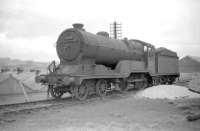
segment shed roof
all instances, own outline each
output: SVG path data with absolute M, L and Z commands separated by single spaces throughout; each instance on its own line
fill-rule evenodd
M 173 51 L 163 47 L 158 48 L 156 49 L 156 53 L 161 54 L 159 55 L 164 55 L 173 56 L 177 57 L 177 53 Z
M 200 57 L 196 56 L 186 56 L 194 60 L 199 63 L 200 63 Z

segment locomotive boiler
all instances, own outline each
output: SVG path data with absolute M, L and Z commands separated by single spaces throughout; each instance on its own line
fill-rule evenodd
M 61 64 L 75 64 L 80 63 L 87 59 L 89 60 L 93 60 L 97 64 L 101 64 L 106 66 L 113 67 L 121 60 L 137 60 L 142 59 L 144 53 L 143 49 L 143 45 L 135 43 L 131 41 L 124 40 L 124 41 L 113 39 L 111 39 L 107 37 L 99 35 L 97 35 L 84 31 L 81 24 L 75 24 L 73 29 L 68 29 L 63 32 L 62 32 L 57 41 L 57 47 L 56 45 L 57 53 L 61 61 Z
M 155 49 L 156 48 L 152 45 L 143 41 L 137 40 L 130 40 L 126 39 L 120 40 L 109 38 L 109 36 L 102 33 L 93 34 L 88 32 L 83 29 L 83 24 L 74 24 L 72 28 L 63 31 L 58 38 L 56 45 L 57 54 L 60 60 L 60 64 L 56 67 L 55 63 L 50 64 L 49 69 L 49 74 L 37 76 L 35 81 L 37 82 L 48 85 L 52 96 L 56 98 L 60 98 L 63 94 L 67 92 L 71 94 L 80 100 L 86 99 L 89 94 L 94 93 L 100 96 L 104 96 L 109 89 L 110 91 L 112 87 L 116 87 L 120 90 L 127 90 L 130 88 L 145 88 L 152 85 L 163 84 L 168 83 L 170 84 L 174 82 L 175 78 L 179 76 L 178 65 L 178 57 L 176 53 L 165 48 Z

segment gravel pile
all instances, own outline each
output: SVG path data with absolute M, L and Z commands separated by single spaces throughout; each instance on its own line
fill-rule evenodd
M 200 98 L 200 94 L 194 93 L 188 90 L 188 88 L 182 86 L 168 85 L 158 85 L 160 86 L 156 86 L 148 88 L 137 93 L 136 96 L 137 97 L 141 98 L 142 97 L 154 99 L 172 99 L 189 98 Z

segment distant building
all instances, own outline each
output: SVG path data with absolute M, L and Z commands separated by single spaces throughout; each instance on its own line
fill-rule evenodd
M 179 69 L 181 73 L 193 73 L 200 72 L 200 57 L 192 56 L 187 56 L 183 57 L 181 60 L 180 58 L 179 65 Z

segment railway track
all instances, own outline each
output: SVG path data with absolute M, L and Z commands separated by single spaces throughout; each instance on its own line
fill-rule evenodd
M 59 100 L 52 99 L 50 100 L 34 101 L 35 102 L 21 103 L 16 104 L 2 105 L 0 107 L 0 115 L 4 115 L 14 113 L 18 113 L 28 111 L 38 110 L 43 109 L 47 109 L 51 107 L 56 107 L 64 105 L 69 106 L 71 106 L 77 104 L 84 103 L 84 101 L 80 101 L 70 98 L 72 97 L 66 97 L 68 98 L 64 98 Z
M 47 108 L 56 104 L 57 103 L 53 101 L 55 100 L 41 100 L 43 101 L 38 101 L 23 103 L 12 104 L 6 105 L 1 105 L 0 108 L 0 115 L 4 114 L 8 114 L 18 112 L 27 111 L 32 109 L 36 109 Z
M 70 106 L 68 107 L 75 105 L 84 104 L 99 100 L 100 99 L 110 99 L 126 97 L 129 95 L 127 94 L 132 94 L 133 91 L 122 93 L 115 91 L 110 91 L 107 96 L 103 97 L 105 98 L 98 97 L 95 95 L 90 96 L 87 100 L 83 101 L 78 101 L 80 100 L 73 99 L 70 97 L 63 98 L 58 100 L 54 99 L 38 101 L 31 102 L 25 103 L 12 104 L 6 105 L 0 105 L 0 116 L 5 115 L 19 113 L 29 111 L 33 111 L 43 109 L 47 109 L 53 107 Z
M 99 99 L 102 97 L 98 97 L 94 95 L 91 95 L 87 100 L 83 101 L 78 101 L 80 100 L 73 99 L 69 96 L 61 99 L 55 100 L 57 99 L 52 99 L 36 101 L 32 102 L 24 103 L 11 104 L 5 105 L 0 105 L 0 116 L 12 113 L 18 113 L 27 111 L 38 110 L 52 107 L 63 106 L 72 106 L 78 104 L 82 104 L 94 101 Z M 134 92 L 135 93 L 139 90 L 134 90 L 122 93 L 114 90 L 107 93 L 109 94 L 102 99 L 111 99 L 115 98 L 127 97 Z M 174 84 L 176 85 L 182 85 L 187 86 L 188 85 L 188 81 L 179 81 Z

